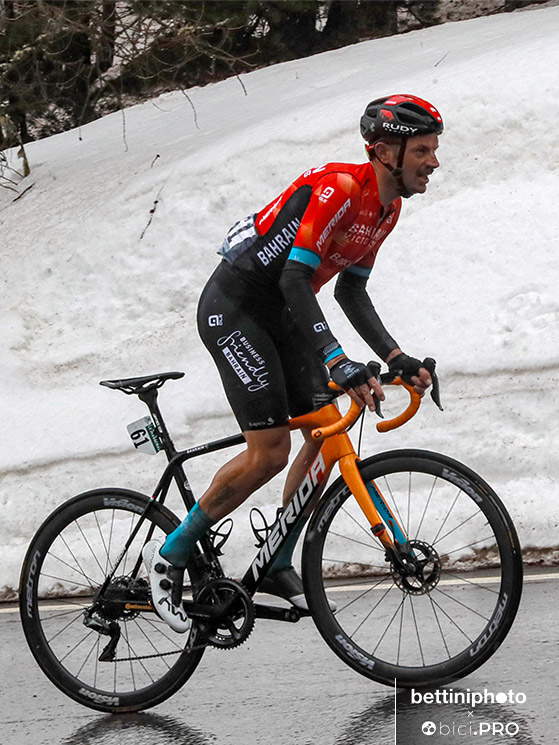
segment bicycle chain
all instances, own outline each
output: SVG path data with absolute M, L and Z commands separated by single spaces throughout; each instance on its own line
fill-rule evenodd
M 126 662 L 139 660 L 156 658 L 173 655 L 180 654 L 184 652 L 191 652 L 208 647 L 209 645 L 206 643 L 198 645 L 179 650 L 156 654 L 147 655 L 132 657 L 120 658 L 116 658 L 110 662 L 116 663 L 119 662 Z

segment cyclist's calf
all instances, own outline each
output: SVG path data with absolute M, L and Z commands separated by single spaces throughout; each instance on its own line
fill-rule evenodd
M 248 448 L 226 464 L 216 474 L 210 486 L 200 500 L 200 504 L 205 513 L 214 520 L 220 520 L 241 504 L 255 491 L 284 469 L 287 464 L 290 450 L 290 429 L 286 426 L 277 428 L 244 432 Z

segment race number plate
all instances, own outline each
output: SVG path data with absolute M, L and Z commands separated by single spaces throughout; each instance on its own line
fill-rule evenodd
M 127 429 L 136 450 L 146 453 L 153 454 L 157 453 L 163 448 L 155 426 L 150 416 L 146 416 L 128 425 Z

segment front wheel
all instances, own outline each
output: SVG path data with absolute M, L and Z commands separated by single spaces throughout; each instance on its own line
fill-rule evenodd
M 380 683 L 404 688 L 440 684 L 461 678 L 479 667 L 496 651 L 510 629 L 520 601 L 522 585 L 522 565 L 520 548 L 514 525 L 499 498 L 479 476 L 465 466 L 445 456 L 421 450 L 403 450 L 384 453 L 360 462 L 359 469 L 370 494 L 374 488 L 391 510 L 381 513 L 386 526 L 394 518 L 409 541 L 413 568 L 386 556 L 383 547 L 372 535 L 369 523 L 342 478 L 336 481 L 322 499 L 310 523 L 303 550 L 303 577 L 309 605 L 318 629 L 333 651 L 356 671 Z M 337 602 L 337 612 L 331 612 L 325 593 Z
M 147 539 L 162 537 L 177 526 L 178 518 L 166 508 L 154 503 L 125 555 L 123 549 L 151 500 L 145 495 L 123 489 L 104 489 L 83 493 L 63 504 L 47 518 L 33 539 L 23 564 L 20 588 L 20 611 L 24 633 L 36 661 L 51 681 L 69 697 L 90 708 L 108 712 L 136 711 L 160 703 L 179 689 L 193 673 L 204 651 L 196 626 L 182 636 L 172 631 L 150 608 L 149 586 L 141 558 L 141 549 Z M 116 562 L 119 566 L 107 585 L 106 579 Z M 189 567 L 190 580 L 194 584 L 193 570 Z

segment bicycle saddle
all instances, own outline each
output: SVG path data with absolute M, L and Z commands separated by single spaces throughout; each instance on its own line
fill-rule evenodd
M 158 374 L 115 380 L 108 380 L 100 381 L 100 385 L 115 389 L 120 390 L 127 394 L 137 394 L 161 387 L 167 380 L 172 379 L 176 380 L 184 377 L 185 373 L 176 371 Z

